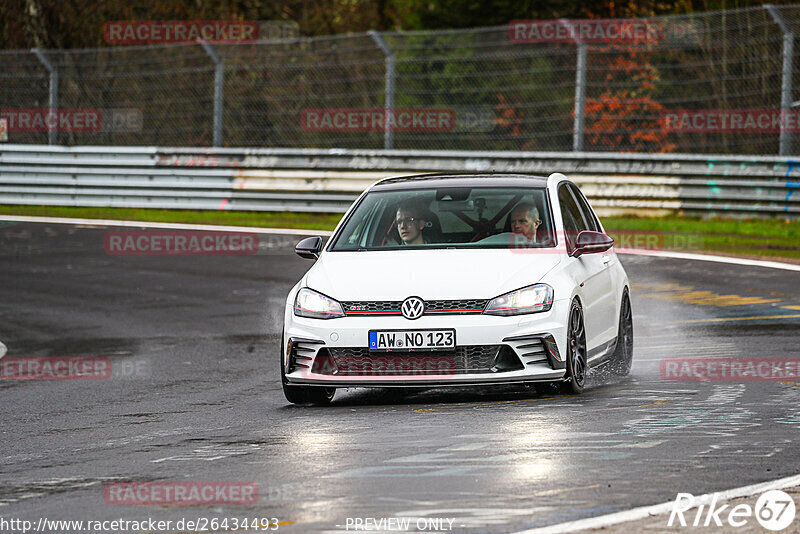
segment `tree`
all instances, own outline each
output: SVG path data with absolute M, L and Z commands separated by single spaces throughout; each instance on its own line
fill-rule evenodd
M 648 54 L 634 47 L 622 47 L 610 46 L 601 48 L 603 55 L 597 54 L 593 56 L 603 65 L 594 69 L 604 70 L 603 81 L 607 85 L 597 97 L 587 99 L 585 110 L 585 140 L 588 149 L 603 150 L 648 152 L 672 152 L 676 146 L 667 141 L 667 134 L 660 120 L 666 108 L 653 98 L 659 76 L 658 70 L 650 64 Z

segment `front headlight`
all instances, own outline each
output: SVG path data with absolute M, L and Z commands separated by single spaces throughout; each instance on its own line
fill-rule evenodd
M 294 314 L 302 317 L 322 319 L 327 319 L 346 316 L 340 303 L 320 293 L 308 288 L 303 288 L 298 291 L 295 299 L 294 308 Z
M 526 314 L 547 311 L 551 309 L 553 301 L 553 290 L 549 285 L 543 284 L 537 284 L 510 292 L 492 299 L 487 305 L 484 311 L 485 314 L 506 316 Z

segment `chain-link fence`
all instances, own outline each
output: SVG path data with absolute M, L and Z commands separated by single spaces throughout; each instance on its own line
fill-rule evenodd
M 800 6 L 781 6 L 625 21 L 515 21 L 506 26 L 453 31 L 389 32 L 231 44 L 179 44 L 79 50 L 0 51 L 0 112 L 7 121 L 8 141 L 15 143 L 200 146 L 438 149 L 450 150 L 617 151 L 772 154 L 797 154 L 800 148 L 800 102 L 794 107 L 794 85 L 800 85 L 795 35 L 800 29 Z

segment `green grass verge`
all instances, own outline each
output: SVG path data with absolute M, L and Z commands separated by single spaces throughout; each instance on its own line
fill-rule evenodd
M 14 215 L 125 220 L 184 223 L 286 228 L 325 230 L 332 230 L 341 218 L 341 214 L 312 214 L 285 212 L 255 212 L 204 210 L 169 210 L 126 208 L 101 208 L 0 205 L 0 214 Z
M 673 215 L 655 218 L 627 216 L 605 217 L 602 222 L 612 235 L 636 235 L 635 232 L 652 232 L 657 236 L 656 245 L 660 248 L 693 252 L 707 252 L 751 256 L 800 259 L 800 221 L 788 222 L 782 219 L 709 219 Z M 319 230 L 332 230 L 340 219 L 341 214 L 314 214 L 308 213 L 168 210 L 116 208 L 92 208 L 0 205 L 0 214 L 16 215 L 131 220 L 266 227 L 274 227 Z
M 720 218 L 704 219 L 699 217 L 675 216 L 652 218 L 627 216 L 602 218 L 603 224 L 612 236 L 617 232 L 624 234 L 629 231 L 655 232 L 659 242 L 665 244 L 664 248 L 689 252 L 709 252 L 747 256 L 751 256 L 800 259 L 800 221 L 789 221 L 782 219 L 724 219 Z

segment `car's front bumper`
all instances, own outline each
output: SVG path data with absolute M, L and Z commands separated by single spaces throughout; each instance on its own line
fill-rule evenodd
M 286 314 L 283 355 L 287 382 L 294 384 L 323 385 L 335 387 L 383 387 L 396 386 L 429 387 L 516 383 L 559 380 L 565 376 L 567 300 L 555 302 L 548 312 L 509 317 L 482 315 L 454 315 L 426 316 L 413 321 L 401 317 L 387 316 L 346 317 L 326 320 L 310 319 L 294 316 L 289 308 Z M 373 330 L 414 329 L 455 329 L 457 349 L 473 349 L 492 346 L 500 347 L 506 360 L 512 355 L 520 362 L 512 369 L 494 365 L 494 371 L 459 368 L 457 363 L 441 372 L 421 371 L 409 368 L 386 366 L 363 373 L 339 369 L 335 365 L 320 365 L 321 361 L 335 354 L 357 353 L 361 360 L 392 358 L 400 359 L 400 353 L 416 361 L 432 358 L 457 360 L 456 352 L 372 353 L 368 351 L 368 331 Z

